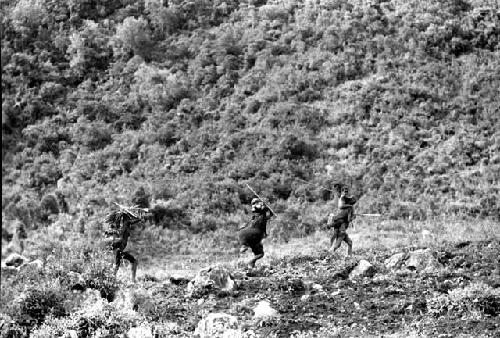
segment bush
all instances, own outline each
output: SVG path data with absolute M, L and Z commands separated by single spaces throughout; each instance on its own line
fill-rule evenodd
M 499 290 L 493 288 L 488 285 L 481 282 L 475 282 L 465 287 L 451 290 L 446 295 L 438 295 L 426 301 L 429 313 L 438 316 L 444 315 L 461 316 L 472 316 L 477 314 L 484 315 L 497 316 L 500 312 L 500 294 Z
M 45 9 L 41 0 L 21 0 L 17 2 L 17 3 L 11 14 L 11 17 L 14 28 L 18 31 L 27 33 L 31 30 L 35 30 L 42 22 L 47 16 L 47 13 Z
M 56 285 L 47 285 L 43 286 L 37 285 L 30 286 L 19 295 L 14 301 L 10 307 L 10 314 L 17 324 L 29 330 L 35 326 L 40 324 L 44 321 L 46 316 L 51 315 L 55 317 L 60 317 L 68 314 L 64 306 L 65 295 L 60 288 Z
M 136 205 L 140 208 L 149 208 L 150 202 L 150 197 L 145 191 L 144 187 L 139 187 L 133 194 L 131 201 L 132 205 Z
M 70 131 L 72 139 L 74 143 L 83 145 L 94 151 L 103 148 L 112 142 L 112 131 L 111 127 L 107 124 L 103 122 L 99 121 L 90 122 L 84 118 L 79 118 L 77 122 L 71 127 Z
M 137 19 L 133 17 L 129 17 L 124 20 L 122 24 L 118 25 L 116 29 L 116 39 L 121 42 L 122 49 L 123 48 L 125 52 L 129 50 L 134 52 L 134 54 L 146 58 L 150 56 L 149 52 L 151 44 L 151 33 L 146 20 L 142 18 Z

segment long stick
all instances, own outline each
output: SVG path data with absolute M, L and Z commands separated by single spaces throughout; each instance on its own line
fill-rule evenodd
M 297 177 L 294 178 L 298 180 L 299 180 L 313 186 L 318 187 L 324 190 L 331 191 L 329 192 L 333 192 L 335 193 L 336 191 L 329 189 L 323 187 L 309 182 L 305 180 L 301 179 Z
M 361 216 L 376 217 L 380 217 L 383 215 L 379 214 L 357 214 L 357 213 L 354 215 Z
M 258 194 L 247 184 L 245 185 L 254 193 L 257 198 L 262 201 L 271 212 L 273 215 L 277 217 L 276 213 L 272 210 L 272 209 Z

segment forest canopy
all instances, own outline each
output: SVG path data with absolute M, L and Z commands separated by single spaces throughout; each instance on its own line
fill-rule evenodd
M 228 1 L 196 0 L 99 0 L 1 0 L 2 66 L 2 219 L 8 222 L 20 220 L 32 228 L 51 221 L 51 216 L 65 210 L 76 215 L 91 208 L 97 215 L 115 201 L 153 206 L 155 201 L 163 202 L 165 212 L 154 221 L 169 227 L 191 227 L 192 231 L 211 230 L 248 203 L 253 195 L 244 186 L 248 183 L 283 211 L 291 204 L 326 204 L 335 197 L 329 190 L 339 181 L 359 197 L 358 210 L 398 218 L 426 219 L 438 216 L 500 218 L 500 10 L 495 0 L 407 0 Z

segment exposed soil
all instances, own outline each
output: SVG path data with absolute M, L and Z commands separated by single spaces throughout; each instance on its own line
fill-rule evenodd
M 179 326 L 179 335 L 192 335 L 198 321 L 208 313 L 221 312 L 237 316 L 244 330 L 252 330 L 259 335 L 268 336 L 289 337 L 293 331 L 316 331 L 323 327 L 337 327 L 336 334 L 344 336 L 387 335 L 408 330 L 424 335 L 437 336 L 477 335 L 494 336 L 500 334 L 500 299 L 498 295 L 479 299 L 470 304 L 471 311 L 467 312 L 450 309 L 438 315 L 429 311 L 428 300 L 441 295 L 447 295 L 449 291 L 480 282 L 494 288 L 500 288 L 500 245 L 498 241 L 483 241 L 485 242 L 452 244 L 433 249 L 433 254 L 444 267 L 427 273 L 405 269 L 388 270 L 382 262 L 396 252 L 408 252 L 417 248 L 406 248 L 391 252 L 373 250 L 360 252 L 349 258 L 323 251 L 311 256 L 290 257 L 273 261 L 252 271 L 235 271 L 234 276 L 238 284 L 237 291 L 225 292 L 209 289 L 190 298 L 186 298 L 185 285 L 168 283 L 161 286 L 154 282 L 144 282 L 144 287 L 150 290 L 154 296 L 156 309 L 138 309 L 158 321 L 176 322 Z M 280 313 L 278 318 L 259 320 L 253 318 L 253 309 L 260 300 L 266 300 Z M 355 279 L 350 279 L 349 274 L 360 259 L 366 259 L 376 267 L 377 272 L 374 276 Z

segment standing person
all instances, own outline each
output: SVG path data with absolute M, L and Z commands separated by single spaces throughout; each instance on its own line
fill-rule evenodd
M 346 242 L 348 246 L 348 255 L 352 255 L 352 241 L 347 233 L 347 229 L 354 218 L 354 204 L 358 201 L 352 196 L 348 196 L 348 187 L 344 187 L 341 189 L 340 196 L 338 202 L 338 206 L 339 212 L 336 214 L 333 213 L 329 216 L 327 225 L 330 227 L 333 226 L 334 230 L 333 234 L 330 240 L 330 250 L 336 251 L 340 247 L 342 242 Z
M 116 274 L 121 264 L 122 259 L 126 259 L 131 263 L 132 281 L 135 282 L 136 276 L 136 272 L 138 263 L 136 259 L 129 251 L 125 251 L 131 232 L 131 226 L 141 221 L 140 215 L 126 210 L 119 210 L 113 212 L 107 216 L 105 222 L 109 225 L 110 229 L 104 233 L 107 235 L 106 241 L 110 249 L 115 253 L 115 268 L 114 273 Z
M 250 248 L 254 254 L 254 257 L 248 262 L 248 268 L 254 268 L 257 260 L 261 259 L 264 255 L 264 251 L 262 241 L 267 235 L 267 228 L 266 230 L 267 221 L 271 218 L 272 214 L 271 210 L 258 198 L 254 198 L 251 202 L 252 210 L 252 218 L 250 222 L 238 232 L 239 243 L 241 244 L 240 253 L 244 253 Z

